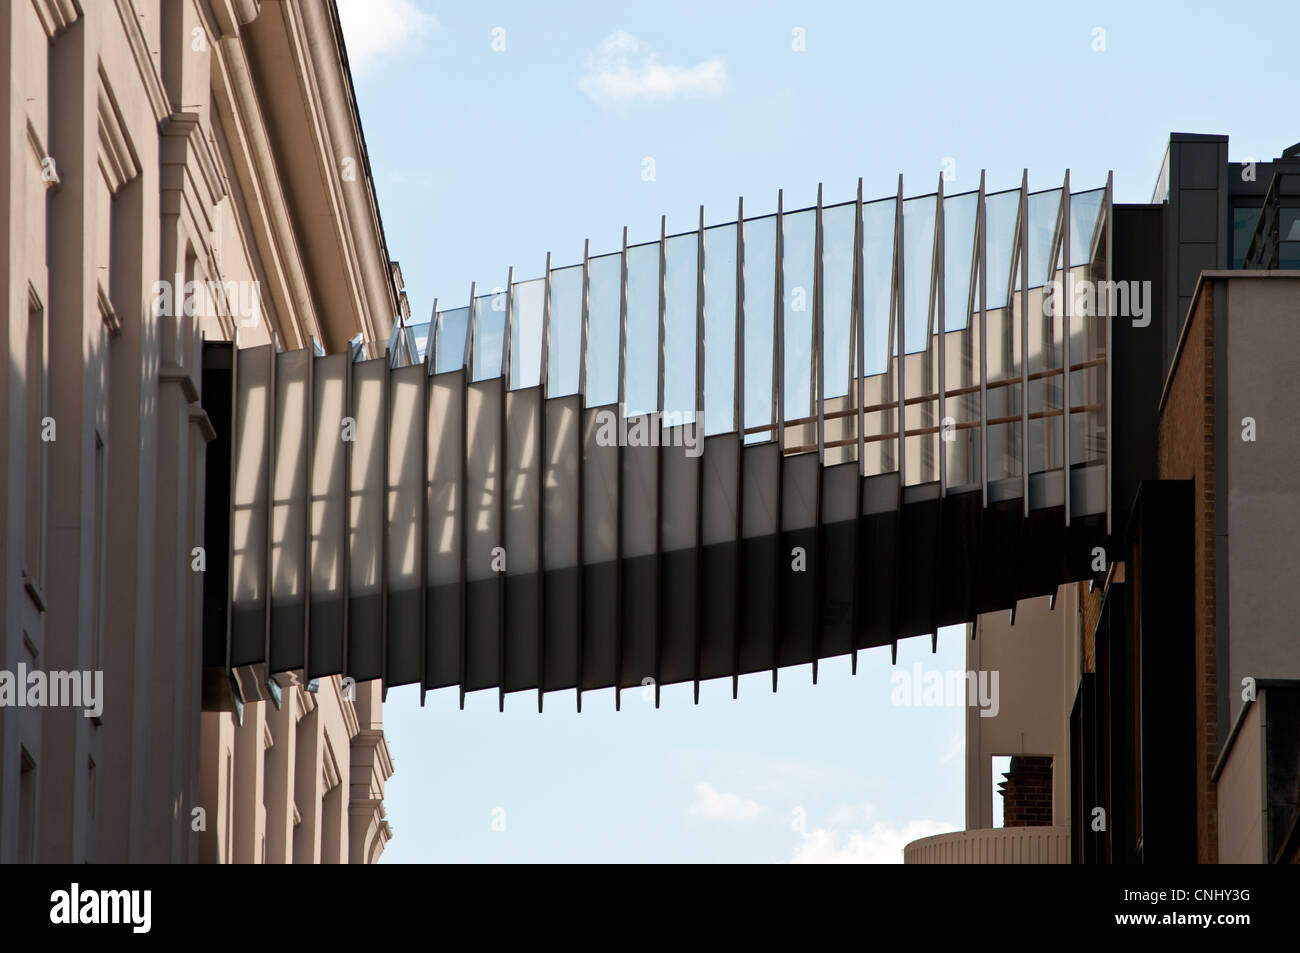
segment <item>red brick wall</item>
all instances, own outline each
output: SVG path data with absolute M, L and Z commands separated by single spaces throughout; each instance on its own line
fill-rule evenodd
M 1217 863 L 1217 795 L 1210 777 L 1217 755 L 1217 691 L 1214 505 L 1214 282 L 1207 281 L 1194 305 L 1181 352 L 1158 427 L 1158 476 L 1163 479 L 1193 480 L 1197 511 L 1194 529 L 1194 647 L 1197 701 L 1194 728 L 1196 739 L 1197 774 L 1198 862 Z
M 999 787 L 1004 799 L 1003 827 L 1051 826 L 1053 821 L 1052 810 L 1052 759 L 1048 757 L 1026 756 L 1012 756 L 1009 769 Z

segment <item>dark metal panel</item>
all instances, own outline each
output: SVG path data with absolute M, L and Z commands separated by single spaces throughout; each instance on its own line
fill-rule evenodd
M 580 686 L 581 673 L 582 625 L 583 528 L 582 524 L 583 456 L 581 394 L 550 399 L 542 407 L 547 434 L 547 452 L 542 484 L 545 531 L 541 553 L 544 573 L 545 652 L 542 671 L 545 690 L 552 691 Z
M 385 687 L 423 681 L 425 567 L 427 493 L 425 489 L 427 429 L 426 419 L 428 374 L 423 364 L 413 364 L 389 370 L 389 438 L 387 451 L 386 510 L 387 531 L 385 569 L 387 607 L 384 670 Z
M 664 511 L 663 412 L 665 408 L 666 306 L 666 243 L 667 239 L 666 216 L 661 216 L 659 251 L 657 365 L 657 410 L 660 414 L 656 426 L 658 437 L 657 448 L 656 501 L 655 505 L 656 519 L 654 598 L 655 635 L 653 672 L 655 708 L 659 708 L 661 696 L 664 632 L 664 554 L 663 535 Z
M 780 663 L 781 616 L 789 566 L 782 548 L 780 492 L 782 480 L 782 457 L 778 442 L 766 441 L 741 447 L 742 490 L 744 495 L 739 508 L 742 515 L 741 531 L 738 549 L 745 569 L 741 582 L 741 608 L 737 618 L 737 654 L 740 674 L 776 670 Z
M 744 473 L 742 450 L 744 439 L 744 331 L 745 322 L 744 303 L 744 231 L 743 196 L 738 199 L 737 227 L 735 319 L 736 325 L 734 338 L 735 358 L 735 369 L 733 390 L 736 449 L 734 551 L 733 595 L 732 686 L 733 699 L 738 697 L 738 683 L 740 671 L 740 646 L 744 615 L 742 588 L 744 568 L 742 537 L 743 533 Z
M 600 425 L 616 426 L 617 410 L 613 405 L 585 408 L 582 420 L 582 557 L 583 591 L 581 649 L 582 668 L 580 688 L 585 691 L 614 686 L 619 679 L 621 657 L 618 653 L 621 602 L 618 597 L 621 509 L 619 493 L 620 448 L 600 436 Z
M 772 428 L 777 450 L 775 469 L 775 541 L 771 557 L 772 574 L 771 595 L 773 603 L 769 614 L 772 692 L 777 691 L 786 598 L 785 538 L 782 523 L 784 487 L 785 420 L 784 379 L 785 375 L 784 330 L 784 223 L 783 191 L 779 189 L 775 222 L 775 243 L 773 314 Z M 757 609 L 754 598 L 745 600 L 752 613 Z M 746 464 L 751 456 L 758 457 L 757 453 L 746 452 Z M 810 367 L 810 378 L 815 377 Z
M 509 411 L 509 392 L 511 376 L 512 325 L 514 270 L 512 265 L 508 271 L 506 287 L 506 306 L 500 367 L 502 384 L 499 414 L 497 481 L 497 512 L 499 545 L 503 546 L 506 560 L 506 571 L 497 572 L 497 620 L 498 668 L 497 675 L 499 712 L 503 712 L 507 681 L 507 624 L 508 596 L 507 577 L 510 561 L 510 548 L 507 544 L 507 488 L 509 479 L 507 418 Z
M 706 355 L 705 324 L 705 213 L 702 204 L 699 210 L 697 238 L 695 412 L 694 420 L 695 438 L 701 454 L 697 457 L 695 480 L 696 491 L 694 557 L 694 605 L 692 633 L 693 645 L 693 699 L 695 704 L 699 703 L 704 588 L 703 571 L 703 550 L 704 460 L 702 455 L 705 448 L 705 361 Z
M 538 603 L 543 584 L 536 528 L 541 510 L 541 456 L 536 438 L 542 429 L 541 391 L 538 386 L 507 392 L 507 431 L 502 523 L 506 556 L 505 584 L 507 591 L 503 611 L 504 637 L 502 653 L 505 691 L 513 692 L 541 685 L 540 624 Z
M 309 553 L 310 607 L 306 680 L 342 671 L 344 663 L 344 630 L 346 623 L 346 524 L 347 444 L 342 441 L 342 423 L 347 414 L 351 361 L 348 353 L 317 357 L 313 365 L 313 422 L 310 488 L 312 503 L 310 517 L 311 547 Z
M 352 387 L 348 415 L 352 418 L 354 439 L 347 442 L 349 454 L 347 511 L 348 601 L 344 673 L 359 682 L 383 676 L 385 607 L 384 578 L 386 519 L 384 509 L 386 458 L 385 437 L 389 412 L 387 389 L 389 362 L 385 357 L 350 364 Z
M 617 551 L 615 585 L 616 608 L 614 616 L 615 624 L 614 691 L 616 711 L 621 709 L 621 693 L 624 682 L 624 636 L 626 627 L 625 608 L 626 603 L 624 553 L 624 501 L 625 489 L 623 440 L 617 442 L 617 467 L 615 500 L 617 525 L 616 534 Z M 620 265 L 620 287 L 618 397 L 617 416 L 621 419 L 626 411 L 628 282 L 628 229 L 625 225 L 623 229 Z
M 585 544 L 587 525 L 585 509 L 586 485 L 586 412 L 588 365 L 590 274 L 590 240 L 586 239 L 584 243 L 581 305 L 578 413 L 576 423 L 579 430 L 578 441 L 578 498 L 577 542 L 578 552 L 576 581 L 578 622 L 575 643 L 576 666 L 575 685 L 576 710 L 581 713 L 585 676 L 586 588 L 586 562 Z
M 863 600 L 856 580 L 863 564 L 864 539 L 862 514 L 863 510 L 863 489 L 866 478 L 865 445 L 865 320 L 863 256 L 864 252 L 863 179 L 859 177 L 855 202 L 855 226 L 852 295 L 852 321 L 855 333 L 856 353 L 855 373 L 856 381 L 853 389 L 856 394 L 857 442 L 857 469 L 856 506 L 854 512 L 854 545 L 852 598 L 850 639 L 852 648 L 851 671 L 856 675 Z
M 306 593 L 309 494 L 308 487 L 307 421 L 311 403 L 309 385 L 312 353 L 308 348 L 276 355 L 274 428 L 271 435 L 272 465 L 269 502 L 270 590 L 269 643 L 267 653 L 268 671 L 272 673 L 302 669 L 305 663 Z
M 537 702 L 539 714 L 543 712 L 546 681 L 547 645 L 547 595 L 548 582 L 545 571 L 547 505 L 545 495 L 548 458 L 548 419 L 550 328 L 551 314 L 551 253 L 547 252 L 544 278 L 542 332 L 539 377 L 538 438 L 538 498 L 536 532 L 536 549 L 539 580 L 536 591 L 537 621 Z
M 811 564 L 815 594 L 812 606 L 812 681 L 816 685 L 824 633 L 826 578 L 826 559 L 824 525 L 825 466 L 824 351 L 823 200 L 823 185 L 819 182 L 815 218 L 814 263 L 814 303 L 811 377 L 813 381 L 813 405 L 816 417 L 818 470 L 816 492 L 816 526 Z
M 741 468 L 741 445 L 735 433 L 707 436 L 702 460 L 701 516 L 702 562 L 701 569 L 703 592 L 700 635 L 700 676 L 704 679 L 733 675 L 733 694 L 738 666 L 741 600 L 736 595 L 739 585 L 741 500 L 738 491 L 742 477 L 736 472 Z
M 274 400 L 273 373 L 274 352 L 270 344 L 235 351 L 234 422 L 231 539 L 231 602 L 228 671 L 265 661 L 270 603 L 267 593 L 270 456 L 271 444 L 268 433 Z
M 430 689 L 460 684 L 463 622 L 461 596 L 463 573 L 463 535 L 466 486 L 464 480 L 465 444 L 465 372 L 463 368 L 428 377 L 428 407 L 426 418 L 427 464 L 426 476 L 427 536 L 425 543 L 426 571 L 426 661 L 425 682 Z
M 508 567 L 508 556 L 502 549 L 503 538 L 498 501 L 502 493 L 504 448 L 501 444 L 501 407 L 505 399 L 504 382 L 500 377 L 470 382 L 467 391 L 467 470 L 465 519 L 467 523 L 466 576 L 467 614 L 466 692 L 498 687 L 501 675 L 500 650 L 502 635 L 499 613 L 501 608 L 502 562 Z

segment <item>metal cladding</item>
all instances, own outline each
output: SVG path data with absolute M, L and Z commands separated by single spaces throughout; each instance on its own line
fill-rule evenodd
M 386 357 L 206 345 L 203 397 L 219 435 L 208 457 L 208 487 L 229 495 L 229 510 L 208 504 L 204 665 L 229 672 L 242 699 L 264 696 L 267 677 L 344 675 L 437 689 L 524 691 L 586 690 L 674 684 L 721 678 L 770 671 L 829 658 L 935 631 L 1091 575 L 1108 534 L 1110 187 L 1070 195 L 1069 185 L 1031 194 L 1025 175 L 1018 190 L 945 194 L 882 199 L 822 206 L 761 216 L 699 229 L 630 247 L 562 269 L 502 288 L 435 315 L 422 342 L 417 328 L 396 329 Z

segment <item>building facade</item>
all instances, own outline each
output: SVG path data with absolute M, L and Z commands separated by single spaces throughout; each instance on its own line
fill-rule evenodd
M 222 679 L 203 666 L 205 463 L 215 432 L 202 404 L 202 342 L 381 353 L 394 325 L 406 320 L 399 268 L 389 261 L 334 4 L 287 0 L 6 0 L 0 6 L 0 68 L 9 79 L 4 100 L 3 322 L 0 326 L 0 497 L 0 617 L 4 704 L 0 709 L 0 862 L 374 861 L 391 834 L 383 812 L 383 785 L 394 769 L 383 736 L 380 695 L 374 685 L 282 678 L 262 703 L 237 704 Z

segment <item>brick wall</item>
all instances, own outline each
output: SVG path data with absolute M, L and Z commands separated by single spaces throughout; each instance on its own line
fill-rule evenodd
M 1053 822 L 1052 799 L 1052 758 L 1045 756 L 1012 756 L 1009 769 L 1003 776 L 1005 780 L 999 784 L 999 790 L 1004 799 L 1003 818 L 1003 827 L 1030 827 L 1051 826 Z
M 1198 862 L 1217 863 L 1217 795 L 1210 777 L 1217 755 L 1217 687 L 1214 504 L 1214 282 L 1206 281 L 1189 317 L 1185 344 L 1179 358 L 1158 427 L 1158 476 L 1162 479 L 1193 480 L 1197 512 L 1194 530 L 1194 662 L 1196 677 L 1196 705 L 1195 722 L 1197 774 Z

